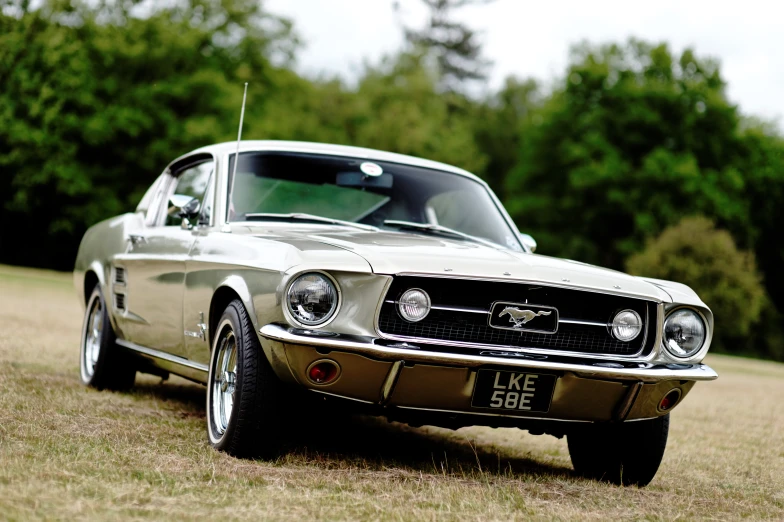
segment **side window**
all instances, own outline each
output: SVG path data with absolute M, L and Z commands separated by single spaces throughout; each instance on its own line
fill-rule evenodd
M 185 169 L 179 172 L 172 185 L 169 194 L 181 195 L 199 199 L 203 204 L 203 198 L 210 182 L 214 164 L 212 160 Z M 179 226 L 181 222 L 181 218 L 177 216 L 177 210 L 173 207 L 169 206 L 166 218 L 166 226 Z

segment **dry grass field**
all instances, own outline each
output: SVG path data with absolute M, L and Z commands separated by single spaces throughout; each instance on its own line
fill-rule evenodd
M 717 382 L 698 384 L 683 405 L 674 411 L 670 441 L 660 472 L 648 488 L 621 488 L 573 476 L 565 441 L 546 436 L 535 437 L 519 430 L 474 428 L 453 431 L 430 428 L 414 429 L 373 419 L 344 419 L 327 428 L 304 433 L 291 453 L 275 462 L 237 460 L 212 450 L 207 444 L 204 422 L 204 388 L 180 380 L 139 377 L 133 393 L 98 392 L 81 386 L 78 375 L 78 345 L 82 311 L 73 291 L 70 275 L 0 266 L 0 519 L 212 519 L 228 520 L 289 519 L 452 520 L 595 519 L 784 519 L 784 365 L 717 356 L 708 360 L 722 375 Z

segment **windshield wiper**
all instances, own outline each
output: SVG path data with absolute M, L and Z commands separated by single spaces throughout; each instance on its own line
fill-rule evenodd
M 253 221 L 272 221 L 322 223 L 342 225 L 369 231 L 377 231 L 378 229 L 373 226 L 314 215 L 305 213 L 290 213 L 286 214 L 276 213 L 249 213 L 244 216 L 246 220 Z
M 445 236 L 449 236 L 476 242 L 498 249 L 502 247 L 490 241 L 474 236 L 446 227 L 440 225 L 394 220 L 385 220 L 382 225 L 395 228 L 402 230 L 409 230 L 433 233 Z

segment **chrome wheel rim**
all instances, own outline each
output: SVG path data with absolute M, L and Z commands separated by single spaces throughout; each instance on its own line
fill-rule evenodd
M 217 350 L 214 357 L 214 365 L 212 369 L 211 388 L 211 410 L 212 422 L 217 436 L 222 437 L 228 427 L 234 403 L 236 387 L 237 361 L 237 347 L 236 338 L 231 328 L 227 327 L 223 330 L 217 346 Z
M 82 367 L 83 375 L 87 381 L 94 375 L 96 366 L 100 355 L 102 341 L 103 323 L 103 306 L 100 298 L 96 294 L 93 298 L 87 310 L 83 335 L 82 350 Z

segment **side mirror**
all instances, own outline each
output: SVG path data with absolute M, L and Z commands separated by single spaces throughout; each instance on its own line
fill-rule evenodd
M 185 218 L 190 218 L 195 216 L 199 213 L 200 207 L 200 199 L 185 195 L 175 194 L 170 197 L 168 213 L 171 216 L 177 216 Z
M 182 218 L 182 228 L 186 229 L 190 228 L 189 219 L 196 217 L 199 213 L 201 205 L 199 199 L 190 196 L 178 194 L 175 194 L 170 197 L 168 213 L 169 216 L 177 216 Z
M 523 233 L 520 233 L 519 237 L 524 245 L 532 252 L 535 252 L 537 247 L 537 243 L 531 235 Z

